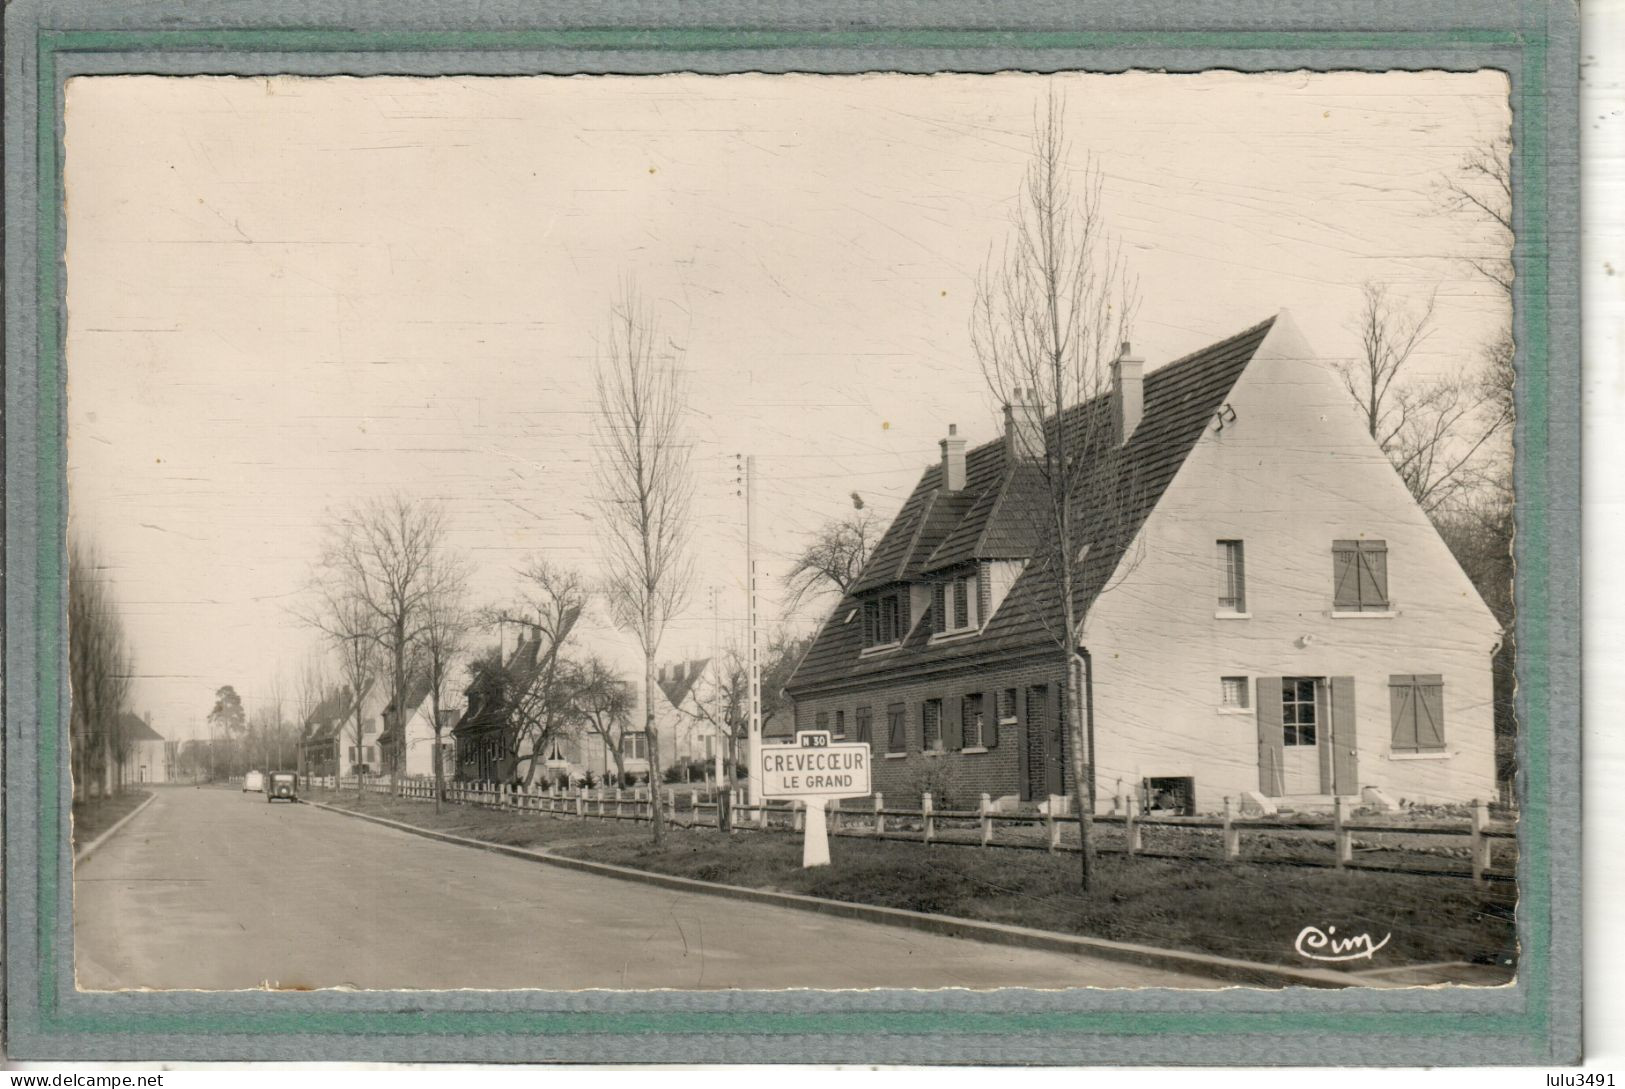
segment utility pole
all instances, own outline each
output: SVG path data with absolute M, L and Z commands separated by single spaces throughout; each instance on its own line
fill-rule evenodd
M 711 664 L 716 680 L 714 685 L 712 718 L 715 737 L 713 742 L 714 756 L 714 781 L 718 794 L 730 784 L 726 778 L 724 753 L 725 743 L 724 721 L 725 709 L 722 698 L 722 665 L 720 658 L 719 615 L 720 587 L 713 585 L 710 589 L 711 606 L 713 614 L 713 635 L 711 653 Z
M 748 675 L 749 709 L 747 748 L 748 763 L 747 800 L 751 808 L 761 804 L 759 767 L 761 739 L 761 705 L 756 556 L 754 549 L 754 526 L 755 460 L 753 454 L 745 457 L 746 493 L 746 535 L 748 618 Z

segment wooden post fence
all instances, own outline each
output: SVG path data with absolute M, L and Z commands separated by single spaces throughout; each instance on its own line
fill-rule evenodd
M 1488 826 L 1488 804 L 1482 800 L 1474 800 L 1472 812 L 1470 851 L 1473 881 L 1476 886 L 1482 887 L 1486 881 L 1484 875 L 1490 864 L 1490 839 L 1483 834 Z
M 1333 820 L 1337 868 L 1343 868 L 1352 862 L 1352 834 L 1346 829 L 1347 815 L 1347 800 L 1340 796 L 1334 799 Z

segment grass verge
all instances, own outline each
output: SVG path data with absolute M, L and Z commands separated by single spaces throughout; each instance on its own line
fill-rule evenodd
M 1077 856 L 995 848 L 981 849 L 832 837 L 832 866 L 808 870 L 800 867 L 800 837 L 778 833 L 669 830 L 664 849 L 654 850 L 647 825 L 594 819 L 580 820 L 448 804 L 438 816 L 430 803 L 317 791 L 313 800 L 488 842 L 550 850 L 563 855 L 718 883 L 761 888 L 1300 967 L 1363 969 L 1461 960 L 1513 971 L 1515 891 L 1508 885 L 1480 890 L 1460 879 L 1202 861 L 1099 856 L 1091 894 L 1079 894 Z M 1305 926 L 1336 927 L 1338 935 L 1392 936 L 1375 959 L 1317 965 L 1296 954 L 1294 941 Z
M 127 790 L 122 794 L 106 799 L 98 799 L 74 804 L 72 810 L 72 848 L 76 852 L 112 826 L 142 803 L 150 795 L 148 790 Z

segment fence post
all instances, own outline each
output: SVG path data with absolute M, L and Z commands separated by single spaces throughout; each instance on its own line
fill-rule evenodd
M 992 806 L 989 793 L 982 793 L 980 800 L 981 828 L 981 845 L 985 847 L 991 844 L 993 836 Z
M 1352 837 L 1345 825 L 1347 817 L 1346 809 L 1347 800 L 1340 796 L 1334 799 L 1334 825 L 1337 868 L 1342 868 L 1352 862 Z
M 1223 832 L 1223 843 L 1224 857 L 1228 860 L 1238 859 L 1240 855 L 1239 837 L 1239 830 L 1234 823 L 1237 815 L 1235 799 L 1226 795 L 1224 799 Z
M 922 810 L 923 842 L 929 844 L 934 836 L 933 798 L 930 792 L 924 792 L 922 796 Z
M 884 834 L 885 825 L 883 793 L 877 791 L 874 795 L 875 827 L 876 837 Z
M 1045 824 L 1047 848 L 1052 853 L 1059 849 L 1060 827 L 1055 818 L 1058 805 L 1058 796 L 1051 794 L 1045 807 Z
M 1485 883 L 1485 872 L 1490 866 L 1490 839 L 1483 834 L 1488 825 L 1488 804 L 1482 800 L 1475 800 L 1473 804 L 1472 819 L 1472 832 L 1470 849 L 1473 881 L 1475 886 L 1482 887 Z
M 576 793 L 574 799 L 574 809 L 576 817 L 585 820 L 585 789 L 584 787 Z
M 804 830 L 804 826 L 806 803 L 796 802 L 793 806 L 792 831 L 799 833 Z
M 1130 856 L 1134 856 L 1142 850 L 1141 831 L 1137 818 L 1137 808 L 1136 799 L 1130 798 L 1125 809 L 1125 830 L 1126 852 Z

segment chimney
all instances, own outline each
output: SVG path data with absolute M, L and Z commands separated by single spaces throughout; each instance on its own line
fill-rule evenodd
M 1126 443 L 1133 434 L 1143 416 L 1144 359 L 1132 355 L 1130 342 L 1124 341 L 1120 354 L 1112 364 L 1113 400 L 1116 412 L 1117 438 L 1119 444 Z
M 942 456 L 942 490 L 952 493 L 963 490 L 966 483 L 966 441 L 957 435 L 957 424 L 950 424 L 947 437 L 940 441 Z
M 1010 401 L 1004 405 L 1006 450 L 1010 460 L 1041 460 L 1044 453 L 1044 431 L 1041 410 L 1036 403 L 1035 393 L 1018 386 L 1012 392 Z

